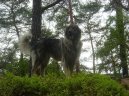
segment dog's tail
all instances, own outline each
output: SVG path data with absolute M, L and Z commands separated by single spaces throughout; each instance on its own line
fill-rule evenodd
M 26 33 L 25 35 L 21 36 L 20 35 L 19 42 L 19 47 L 22 53 L 29 55 L 30 55 L 30 52 L 31 48 L 30 43 L 32 38 L 32 34 L 30 33 Z

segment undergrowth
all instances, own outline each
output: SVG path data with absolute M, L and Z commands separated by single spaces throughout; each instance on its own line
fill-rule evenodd
M 26 76 L 25 77 L 15 76 L 11 74 L 7 74 L 4 76 L 0 78 L 0 96 L 129 96 L 129 93 L 119 84 L 115 81 L 106 76 L 97 74 L 89 74 L 79 73 L 81 74 L 70 76 L 72 77 L 67 78 L 64 76 L 50 75 L 50 74 L 43 77 L 33 76 L 30 78 Z

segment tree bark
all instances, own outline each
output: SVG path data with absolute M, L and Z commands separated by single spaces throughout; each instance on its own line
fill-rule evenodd
M 93 56 L 92 60 L 93 58 L 93 73 L 95 74 L 96 73 L 95 62 L 95 54 L 94 50 L 93 41 L 91 34 L 91 32 L 88 33 L 90 38 L 92 51 Z
M 64 0 L 57 0 L 54 2 L 53 3 L 41 8 L 41 13 L 44 13 L 44 11 L 54 6 Z
M 111 59 L 112 63 L 113 71 L 114 76 L 118 75 L 117 74 L 116 67 L 116 63 L 112 54 L 111 55 Z M 112 51 L 111 50 L 111 52 L 112 52 Z
M 73 17 L 72 5 L 72 1 L 70 0 L 68 0 L 69 4 L 69 10 L 70 22 L 72 24 L 74 24 Z
M 41 0 L 33 0 L 33 4 L 32 15 L 32 29 L 31 27 L 32 37 L 33 37 L 32 41 L 35 40 L 41 36 Z
M 93 39 L 91 35 L 91 27 L 89 21 L 89 19 L 87 25 L 87 26 L 89 38 L 90 38 L 91 45 L 93 57 L 92 59 L 93 61 L 93 73 L 95 74 L 96 73 L 95 62 L 95 53 L 93 43 Z
M 32 8 L 33 6 L 32 13 L 32 22 L 31 31 L 32 35 L 31 46 L 33 46 L 34 45 L 36 40 L 39 38 L 40 38 L 41 34 L 41 0 L 33 0 L 33 4 Z M 31 77 L 32 71 L 32 60 L 30 55 L 29 69 L 29 77 Z

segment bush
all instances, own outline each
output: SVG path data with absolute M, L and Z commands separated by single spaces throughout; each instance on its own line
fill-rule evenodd
M 116 82 L 110 79 L 109 77 L 101 75 L 95 74 L 97 75 L 89 74 L 82 74 L 74 75 L 71 77 L 67 78 L 63 76 L 58 77 L 57 75 L 50 75 L 50 74 L 44 77 L 40 77 L 34 76 L 30 78 L 26 76 L 27 77 L 22 77 L 16 76 L 9 74 L 5 75 L 7 76 L 1 77 L 0 82 L 0 96 L 129 96 L 129 93 L 121 86 Z
M 29 67 L 28 60 L 26 59 L 22 59 L 24 60 L 16 61 L 15 63 L 7 64 L 5 70 L 14 74 L 18 76 L 25 76 L 28 72 Z

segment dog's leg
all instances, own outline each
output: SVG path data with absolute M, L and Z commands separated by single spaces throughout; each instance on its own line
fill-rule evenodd
M 35 52 L 33 50 L 31 53 L 31 58 L 32 62 L 30 63 L 32 63 L 32 67 L 34 67 L 35 63 L 37 58 Z
M 29 66 L 29 77 L 33 76 L 32 75 L 32 59 L 30 55 Z
M 35 62 L 32 68 L 32 73 L 35 74 L 40 75 L 40 70 L 39 72 L 40 68 L 40 65 L 39 60 L 40 59 L 36 58 Z M 32 61 L 33 61 L 33 60 L 32 59 Z M 33 64 L 33 63 L 32 62 L 32 64 Z
M 72 72 L 70 71 L 70 69 L 65 66 L 64 66 L 64 72 L 65 72 L 66 77 L 70 77 L 71 76 Z M 65 64 L 64 64 L 65 65 Z
M 80 59 L 76 60 L 76 73 L 79 73 L 80 71 L 80 64 L 79 60 Z
M 45 68 L 46 68 L 50 58 L 51 57 L 47 54 L 45 55 L 41 58 L 41 64 L 40 75 L 43 76 L 45 75 Z
M 76 73 L 80 72 L 80 61 L 79 60 L 81 52 L 82 46 L 82 42 L 80 41 L 77 46 L 77 54 L 76 65 L 75 63 L 76 67 Z
M 37 60 L 38 58 L 33 50 L 31 53 L 31 73 L 36 73 L 37 65 L 40 65 L 38 64 L 37 64 Z
M 70 77 L 73 71 L 74 70 L 70 68 L 73 68 L 67 65 L 71 63 L 68 62 L 68 60 L 66 60 L 65 56 L 62 60 L 63 69 L 66 76 L 66 77 Z

